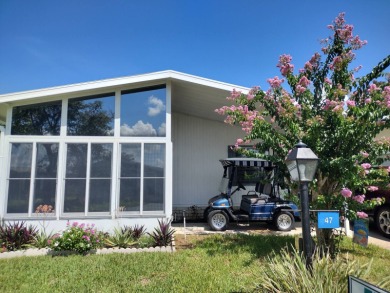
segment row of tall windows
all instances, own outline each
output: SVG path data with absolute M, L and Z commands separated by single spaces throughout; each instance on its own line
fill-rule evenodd
M 166 93 L 165 84 L 141 89 L 121 91 L 119 97 L 112 93 L 70 98 L 64 104 L 62 100 L 12 107 L 10 165 L 8 176 L 8 197 L 6 210 L 8 214 L 33 214 L 37 206 L 44 204 L 55 206 L 60 202 L 61 214 L 74 213 L 90 215 L 97 214 L 107 214 L 117 208 L 129 213 L 152 212 L 160 212 L 164 211 L 165 169 L 165 144 L 160 140 L 155 143 L 142 143 L 142 137 L 166 137 Z M 85 140 L 75 141 L 66 139 L 76 137 L 95 137 L 91 142 Z M 129 142 L 125 137 L 140 137 L 139 143 Z M 15 136 L 29 136 L 28 143 L 23 139 L 11 138 Z M 66 126 L 66 131 L 61 135 L 62 126 Z M 118 168 L 113 169 L 114 159 Z M 51 138 L 43 142 L 45 135 Z M 114 201 L 118 207 L 110 207 Z M 100 141 L 96 137 L 105 137 Z M 61 165 L 58 160 L 65 160 Z
M 113 156 L 113 143 L 68 143 L 66 147 L 66 161 L 63 181 L 64 185 L 62 204 L 62 213 L 107 213 L 111 211 L 112 186 L 112 184 L 116 184 L 115 192 L 118 196 L 118 208 L 125 212 L 141 213 L 141 211 L 148 212 L 160 212 L 164 211 L 165 157 L 165 144 L 157 143 L 119 143 L 119 174 L 115 176 L 112 168 Z M 25 214 L 34 213 L 37 206 L 46 204 L 56 206 L 56 201 L 60 198 L 57 193 L 59 148 L 58 143 L 12 143 L 11 152 L 11 163 L 10 167 L 7 210 L 7 214 L 18 213 Z
M 121 137 L 165 137 L 166 131 L 166 93 L 165 86 L 156 86 L 148 89 L 142 89 L 122 91 L 120 99 L 120 113 L 117 113 L 117 117 L 120 117 L 120 127 L 119 132 Z M 102 94 L 84 97 L 72 98 L 68 100 L 68 106 L 66 110 L 67 122 L 67 136 L 114 136 L 115 101 L 115 93 Z M 13 107 L 12 116 L 11 135 L 43 135 L 60 136 L 61 117 L 64 115 L 62 107 L 62 101 L 55 101 L 51 102 Z

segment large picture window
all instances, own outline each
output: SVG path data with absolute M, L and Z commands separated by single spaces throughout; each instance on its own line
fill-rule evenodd
M 11 148 L 11 158 L 9 179 L 8 196 L 7 213 L 34 213 L 37 206 L 46 204 L 55 207 L 57 180 L 58 148 L 58 144 L 54 143 L 12 143 Z M 30 204 L 30 198 L 32 198 L 32 202 Z M 32 196 L 29 195 L 32 191 Z M 33 184 L 32 188 L 29 187 Z M 35 146 L 35 152 L 33 150 Z
M 55 101 L 53 102 L 36 104 L 32 105 L 20 106 L 14 107 L 12 113 L 12 118 L 11 135 L 60 135 L 61 113 L 61 109 L 62 101 Z
M 21 214 L 25 217 L 34 217 L 36 209 L 39 205 L 50 205 L 58 210 L 54 215 L 59 218 L 103 216 L 108 217 L 117 209 L 125 212 L 123 216 L 151 215 L 150 216 L 163 214 L 165 207 L 166 142 L 170 140 L 166 136 L 167 98 L 165 84 L 129 90 L 115 89 L 115 92 L 83 96 L 62 96 L 61 100 L 27 105 L 16 105 L 12 107 L 12 113 L 7 112 L 8 117 L 12 118 L 10 133 L 5 141 L 10 144 L 7 160 L 9 165 L 8 174 L 4 174 L 3 180 L 7 182 L 5 193 L 7 199 L 5 208 L 6 214 L 15 219 Z M 106 91 L 114 91 L 112 87 Z
M 115 100 L 115 96 L 114 92 L 109 94 L 105 94 L 78 98 L 69 99 L 68 105 L 67 128 L 67 134 L 71 136 L 114 136 L 114 124 Z
M 120 115 L 121 119 L 120 134 L 122 136 L 153 137 L 157 136 L 160 137 L 165 137 L 166 133 L 166 91 L 165 85 L 146 89 L 141 89 L 125 91 L 122 91 L 121 98 L 121 111 Z
M 64 199 L 64 213 L 73 213 L 110 212 L 111 187 L 112 175 L 112 144 L 91 143 L 93 144 L 67 144 L 66 173 Z

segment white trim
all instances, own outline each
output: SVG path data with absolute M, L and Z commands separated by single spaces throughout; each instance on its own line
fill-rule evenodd
M 140 215 L 143 215 L 144 213 L 143 209 L 144 191 L 144 156 L 145 152 L 144 151 L 145 144 L 143 141 L 141 144 L 141 149 L 140 168 Z
M 87 156 L 86 161 L 86 165 L 85 184 L 86 182 L 85 191 L 85 199 L 84 216 L 87 216 L 88 214 L 89 207 L 90 187 L 90 180 L 91 164 L 92 144 L 93 143 L 89 142 L 87 144 L 87 152 L 86 156 Z
M 6 170 L 5 159 L 4 155 L 5 143 L 5 128 L 2 126 L 0 126 L 0 186 L 3 188 L 0 188 L 0 203 L 4 203 L 5 199 L 5 189 L 4 187 L 6 183 L 6 176 L 4 171 Z M 0 225 L 2 224 L 2 220 L 4 216 L 5 212 L 5 207 L 1 207 L 3 208 L 0 208 Z
M 118 166 L 120 166 L 120 162 L 121 158 L 117 156 L 119 156 L 119 143 L 113 143 L 112 155 L 111 170 L 112 177 L 111 178 L 111 184 L 110 211 L 110 215 L 112 219 L 115 219 L 117 206 L 119 205 L 118 199 L 119 197 L 118 189 L 119 189 L 118 179 L 119 181 L 118 174 Z
M 31 217 L 33 212 L 34 207 L 33 206 L 33 201 L 35 185 L 36 172 L 36 166 L 37 146 L 37 142 L 33 142 L 32 145 L 32 151 L 30 176 L 30 186 L 29 195 L 28 212 L 28 216 Z
M 245 92 L 249 91 L 249 88 L 205 78 L 170 70 L 163 71 L 139 75 L 130 76 L 111 79 L 101 80 L 75 84 L 28 91 L 12 93 L 0 95 L 0 103 L 14 102 L 21 100 L 26 100 L 46 97 L 80 93 L 85 91 L 98 90 L 106 88 L 109 92 L 109 87 L 114 92 L 116 87 L 122 87 L 129 84 L 133 84 L 149 82 L 155 82 L 161 80 L 161 83 L 166 83 L 169 79 L 188 82 L 191 83 L 229 91 L 236 89 Z
M 168 218 L 172 215 L 173 195 L 173 154 L 172 131 L 172 84 L 169 80 L 166 85 L 166 133 L 165 156 L 165 183 L 164 206 L 164 212 Z

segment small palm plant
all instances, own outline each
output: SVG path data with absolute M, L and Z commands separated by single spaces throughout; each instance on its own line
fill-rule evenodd
M 160 222 L 160 220 L 158 220 L 159 225 L 157 228 L 156 227 L 152 233 L 148 233 L 152 238 L 154 241 L 154 246 L 166 246 L 170 245 L 173 241 L 173 235 L 175 231 L 175 230 L 171 228 L 171 224 L 172 220 L 167 219 L 165 222 L 162 218 Z
M 114 234 L 105 239 L 104 242 L 107 247 L 111 247 L 126 248 L 130 247 L 138 243 L 135 239 L 134 239 L 129 230 L 123 229 L 114 229 Z

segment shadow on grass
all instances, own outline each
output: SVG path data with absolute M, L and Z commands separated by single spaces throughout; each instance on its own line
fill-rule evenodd
M 226 255 L 228 253 L 232 254 L 246 252 L 251 254 L 258 258 L 262 258 L 269 255 L 273 252 L 277 253 L 283 248 L 287 246 L 290 247 L 295 244 L 294 236 L 283 236 L 261 235 L 227 234 L 229 235 L 216 235 L 211 237 L 207 237 L 201 240 L 197 240 L 194 244 L 195 249 L 200 249 L 205 250 L 207 254 L 212 256 L 220 254 Z

